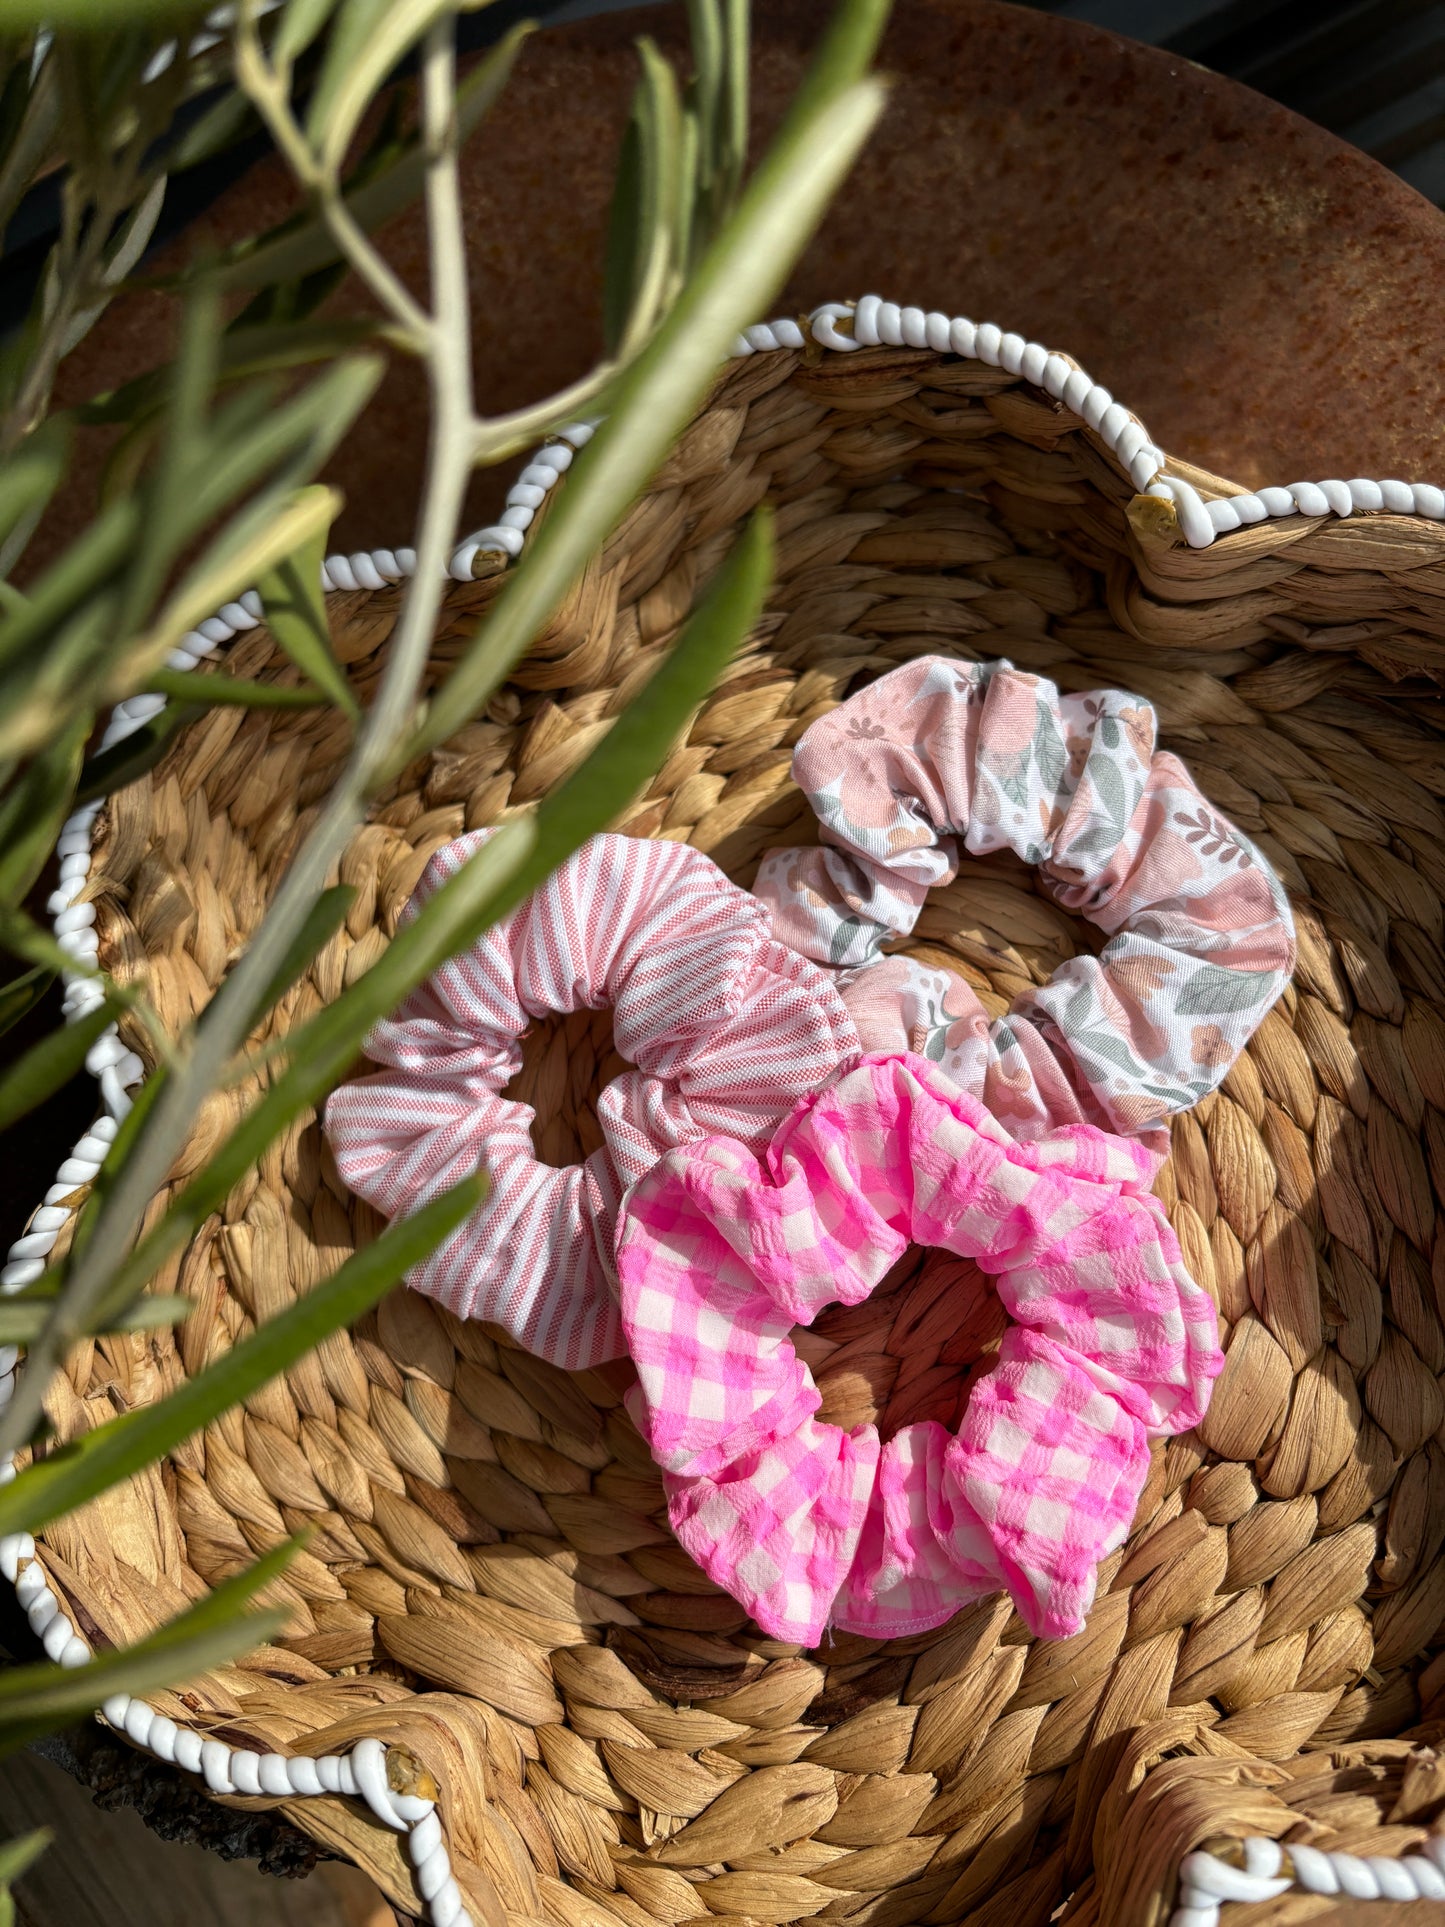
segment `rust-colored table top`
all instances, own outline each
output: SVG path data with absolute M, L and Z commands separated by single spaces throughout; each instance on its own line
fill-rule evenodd
M 795 274 L 779 313 L 869 291 L 998 322 L 1070 352 L 1137 412 L 1165 449 L 1252 486 L 1337 474 L 1445 478 L 1445 216 L 1369 158 L 1251 91 L 1175 57 L 1078 23 L 985 0 L 899 0 L 881 63 L 896 79 L 891 105 L 870 149 Z M 619 14 L 539 35 L 526 50 L 511 90 L 467 151 L 466 174 L 479 390 L 498 410 L 542 394 L 580 372 L 597 349 L 602 243 L 613 158 L 634 82 L 633 34 L 646 30 L 681 57 L 681 8 Z M 349 548 L 397 542 L 407 537 L 422 457 L 424 414 L 416 371 L 397 369 L 331 466 L 349 501 L 338 537 Z M 765 132 L 782 112 L 828 10 L 822 0 L 768 0 L 756 13 L 756 120 Z M 67 389 L 89 391 L 151 361 L 168 318 L 156 296 L 118 307 L 77 357 Z M 289 189 L 273 162 L 239 182 L 179 246 L 229 238 L 285 211 Z M 411 280 L 424 273 L 419 223 L 403 216 L 385 239 Z M 486 521 L 507 476 L 478 477 L 471 513 Z

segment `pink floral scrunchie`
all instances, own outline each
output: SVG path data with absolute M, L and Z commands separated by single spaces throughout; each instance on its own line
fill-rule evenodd
M 1213 1303 L 1185 1269 L 1162 1207 L 1146 1191 L 1157 1165 L 1144 1146 L 1077 1124 L 1024 1145 L 933 1065 L 914 1056 L 872 1056 L 797 1106 L 761 1159 L 739 1141 L 718 1136 L 665 1155 L 632 1189 L 619 1218 L 617 1256 L 624 1330 L 640 1379 L 628 1402 L 664 1473 L 671 1523 L 683 1547 L 775 1637 L 814 1646 L 827 1626 L 888 1638 L 934 1627 L 970 1599 L 1006 1587 L 1033 1633 L 1057 1637 L 1077 1631 L 1092 1601 L 1099 1561 L 1125 1539 L 1149 1464 L 1148 1440 L 1195 1425 L 1222 1364 Z M 974 1387 L 955 1438 L 934 1421 L 906 1426 L 884 1444 L 871 1424 L 847 1433 L 814 1417 L 821 1399 L 788 1334 L 830 1303 L 865 1299 L 911 1240 L 971 1257 L 992 1276 L 1011 1321 L 994 1368 Z
M 1294 961 L 1294 927 L 1283 889 L 1260 853 L 1210 806 L 1175 756 L 1155 750 L 1156 716 L 1147 702 L 1114 690 L 1071 695 L 1006 663 L 972 664 L 932 655 L 888 673 L 811 726 L 796 747 L 792 771 L 822 822 L 823 847 L 769 852 L 754 883 L 780 938 L 834 972 L 865 1049 L 914 1049 L 936 1061 L 1020 1137 L 1034 1137 L 1061 1123 L 1085 1120 L 1128 1135 L 1146 1133 L 1162 1156 L 1168 1145 L 1160 1121 L 1191 1106 L 1220 1082 L 1287 983 Z M 911 931 L 930 887 L 953 880 L 960 848 L 975 854 L 1009 849 L 1039 868 L 1046 892 L 1110 934 L 1100 957 L 1075 957 L 991 1026 L 966 981 L 902 957 L 879 958 L 882 943 Z
M 667 1150 L 719 1132 L 761 1149 L 800 1096 L 816 1090 L 859 1053 L 854 1028 L 827 976 L 773 938 L 767 911 L 700 852 L 677 843 L 601 835 L 581 846 L 526 903 L 440 969 L 367 1039 L 367 1054 L 382 1069 L 340 1087 L 326 1104 L 325 1129 L 344 1182 L 389 1217 L 411 1213 L 472 1170 L 483 1169 L 491 1185 L 485 1202 L 409 1276 L 409 1283 L 456 1313 L 500 1324 L 533 1354 L 573 1370 L 618 1357 L 624 1349 L 613 1277 L 614 1222 L 623 1193 Z M 520 1037 L 544 1014 L 612 1006 L 617 1050 L 636 1067 L 607 1086 L 597 1105 L 604 1144 L 580 1165 L 561 1170 L 539 1162 L 531 1141 L 532 1108 L 500 1096 L 521 1065 Z M 407 911 L 413 913 L 489 834 L 479 830 L 435 854 Z

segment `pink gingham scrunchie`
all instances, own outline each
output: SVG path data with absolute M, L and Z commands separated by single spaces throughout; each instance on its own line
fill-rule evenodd
M 1285 892 L 1263 856 L 1208 803 L 1177 758 L 1156 750 L 1157 717 L 1148 702 L 1115 690 L 1063 695 L 1053 683 L 1002 663 L 974 664 L 931 655 L 886 674 L 809 727 L 796 747 L 792 772 L 821 820 L 824 847 L 770 851 L 755 882 L 780 938 L 833 972 L 866 1050 L 918 1050 L 1025 1139 L 1074 1120 L 1149 1139 L 1162 1154 L 1168 1148 L 1162 1120 L 1195 1104 L 1221 1081 L 1284 988 L 1294 964 L 1294 930 Z M 966 980 L 903 957 L 880 957 L 881 944 L 911 931 L 930 888 L 954 879 L 961 849 L 976 855 L 1008 849 L 1039 868 L 1045 892 L 1109 934 L 1101 955 L 1074 957 L 991 1026 Z
M 408 1279 L 460 1316 L 494 1321 L 537 1356 L 573 1370 L 618 1357 L 624 1348 L 612 1272 L 615 1219 L 623 1194 L 663 1153 L 716 1133 L 761 1149 L 799 1098 L 816 1090 L 859 1054 L 856 1033 L 830 981 L 817 967 L 773 939 L 768 912 L 700 852 L 678 843 L 601 834 L 582 846 L 518 909 L 439 970 L 368 1037 L 366 1055 L 381 1068 L 338 1089 L 326 1104 L 325 1129 L 344 1182 L 388 1217 L 411 1213 L 472 1170 L 483 1169 L 491 1185 L 485 1201 Z M 531 1139 L 532 1108 L 500 1095 L 522 1064 L 519 1040 L 538 1016 L 611 1005 L 617 1050 L 635 1067 L 606 1087 L 597 1108 L 605 1144 L 580 1165 L 561 1170 L 538 1161 Z M 491 832 L 478 830 L 435 854 L 407 911 L 410 916 Z
M 739 1141 L 718 1136 L 666 1154 L 632 1189 L 619 1219 L 617 1253 L 624 1330 L 640 1377 L 628 1403 L 664 1473 L 671 1523 L 685 1550 L 774 1637 L 815 1646 L 827 1626 L 877 1637 L 903 1636 L 940 1624 L 968 1600 L 1006 1587 L 1032 1633 L 1055 1638 L 1078 1630 L 1092 1600 L 1099 1561 L 1125 1540 L 1149 1464 L 1149 1439 L 1197 1424 L 1222 1363 L 1213 1303 L 1188 1273 L 1160 1204 L 1147 1193 L 1157 1162 L 1145 1147 L 1082 1124 L 1022 1143 L 926 1059 L 872 1054 L 797 1107 L 761 1158 Z M 821 1398 L 788 1335 L 830 1303 L 864 1300 L 912 1240 L 968 1256 L 993 1277 L 1011 1322 L 993 1369 L 973 1388 L 955 1438 L 933 1421 L 906 1426 L 884 1445 L 871 1424 L 846 1433 L 814 1418 Z

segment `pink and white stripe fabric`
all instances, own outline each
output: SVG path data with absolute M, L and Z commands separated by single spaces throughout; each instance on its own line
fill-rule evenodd
M 613 1277 L 614 1222 L 623 1194 L 664 1152 L 717 1134 L 760 1149 L 800 1097 L 816 1091 L 859 1054 L 856 1033 L 832 983 L 815 965 L 774 940 L 766 907 L 731 883 L 707 856 L 678 843 L 601 834 L 583 846 L 522 906 L 440 970 L 372 1033 L 365 1048 L 380 1070 L 337 1089 L 326 1107 L 325 1128 L 344 1182 L 390 1218 L 410 1213 L 472 1170 L 483 1169 L 492 1186 L 485 1202 L 410 1277 L 410 1284 L 462 1315 L 496 1322 L 530 1351 L 565 1368 L 580 1369 L 617 1357 L 624 1349 Z M 520 1037 L 543 1014 L 613 1006 L 616 1049 L 636 1067 L 607 1087 L 597 1107 L 605 1145 L 580 1165 L 561 1170 L 538 1162 L 530 1137 L 533 1110 L 499 1095 L 521 1066 Z M 480 830 L 444 847 L 431 861 L 408 912 L 413 913 L 490 833 Z
M 1222 1363 L 1213 1303 L 1187 1272 L 1162 1208 L 1146 1191 L 1157 1164 L 1146 1148 L 1086 1125 L 1067 1126 L 1024 1144 L 925 1059 L 871 1054 L 793 1112 L 763 1155 L 722 1135 L 667 1153 L 633 1188 L 619 1217 L 617 1253 L 623 1324 L 640 1379 L 628 1402 L 664 1472 L 672 1525 L 683 1547 L 775 1637 L 815 1645 L 826 1626 L 891 1638 L 936 1626 L 969 1599 L 1006 1587 L 1033 1633 L 1059 1637 L 1078 1630 L 1092 1600 L 1099 1561 L 1125 1539 L 1149 1464 L 1148 1440 L 1197 1424 Z M 871 1424 L 848 1433 L 814 1418 L 821 1399 L 788 1334 L 830 1303 L 864 1300 L 912 1240 L 969 1256 L 993 1277 L 1012 1323 L 993 1369 L 974 1387 L 956 1438 L 934 1422 L 906 1426 L 884 1444 Z
M 1211 807 L 1178 759 L 1156 748 L 1157 720 L 1151 705 L 1120 690 L 1064 694 L 1052 683 L 1002 662 L 975 664 L 932 655 L 890 672 L 811 725 L 796 747 L 792 770 L 822 823 L 823 847 L 769 852 L 754 884 L 784 941 L 833 970 L 866 1049 L 912 1049 L 935 1061 L 1020 1136 L 1031 1139 L 1064 1122 L 1087 1121 L 1130 1135 L 1146 1133 L 1161 1156 L 1167 1151 L 1166 1117 L 1190 1107 L 1219 1083 L 1284 988 L 1294 964 L 1294 930 L 1285 892 L 1260 852 Z M 930 888 L 954 879 L 961 849 L 974 854 L 1010 850 L 1038 867 L 1044 891 L 1109 934 L 1100 956 L 1075 956 L 992 1025 L 965 979 L 901 956 L 882 957 L 882 945 L 911 931 Z

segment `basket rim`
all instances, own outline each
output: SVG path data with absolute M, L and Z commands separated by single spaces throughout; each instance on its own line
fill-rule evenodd
M 1381 512 L 1445 523 L 1445 488 L 1387 480 L 1301 482 L 1251 491 L 1166 456 L 1133 413 L 1067 355 L 1000 328 L 864 295 L 856 302 L 823 303 L 808 315 L 755 324 L 734 339 L 732 361 L 777 351 L 897 349 L 970 358 L 1018 377 L 1079 417 L 1140 494 L 1159 500 L 1189 548 L 1204 550 L 1235 529 L 1289 517 L 1324 520 Z M 265 1753 L 205 1738 L 154 1712 L 145 1700 L 117 1694 L 101 1707 L 107 1722 L 139 1749 L 203 1777 L 211 1793 L 271 1796 L 275 1801 L 325 1795 L 362 1798 L 383 1827 L 403 1834 L 427 1917 L 438 1927 L 474 1927 L 453 1874 L 437 1799 L 392 1789 L 383 1741 L 365 1737 L 345 1753 L 314 1756 Z M 1445 1870 L 1444 1835 L 1428 1846 L 1429 1860 L 1394 1861 L 1389 1885 L 1371 1871 L 1375 1892 L 1367 1896 L 1353 1884 L 1361 1870 L 1381 1865 L 1307 1849 L 1298 1855 L 1264 1838 L 1239 1842 L 1240 1864 L 1200 1851 L 1185 1858 L 1173 1927 L 1207 1927 L 1225 1901 L 1266 1900 L 1289 1890 L 1409 1900 L 1434 1897 Z M 146 1076 L 143 1061 L 123 1044 L 112 1022 L 87 1053 L 85 1067 L 99 1086 L 100 1114 L 78 1141 L 0 1269 L 0 1297 L 34 1283 L 74 1209 L 65 1199 L 93 1181 Z M 599 425 L 595 418 L 561 426 L 532 454 L 509 491 L 499 520 L 463 538 L 446 571 L 458 583 L 507 566 L 520 555 L 538 506 Z M 80 902 L 92 863 L 97 800 L 68 817 L 55 844 L 63 875 L 47 904 L 57 942 L 75 965 L 62 973 L 64 1021 L 73 1024 L 104 1002 L 93 968 L 99 940 Z M 74 1667 L 94 1657 L 47 1578 L 31 1534 L 0 1537 L 0 1568 L 51 1660 Z M 405 547 L 328 556 L 319 568 L 323 594 L 386 590 L 416 573 L 416 551 Z M 263 620 L 259 595 L 249 589 L 181 639 L 167 666 L 190 671 Z M 118 703 L 100 740 L 104 750 L 125 739 L 167 707 L 165 696 L 141 694 Z M 8 1402 L 20 1371 L 19 1347 L 0 1345 L 0 1409 Z M 13 1458 L 0 1461 L 0 1484 L 16 1477 Z

